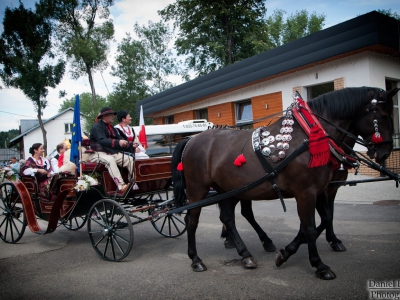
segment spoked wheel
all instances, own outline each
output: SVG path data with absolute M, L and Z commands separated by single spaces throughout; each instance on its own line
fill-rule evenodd
M 88 232 L 92 245 L 95 250 L 104 260 L 115 261 L 121 261 L 129 254 L 132 248 L 134 237 L 132 223 L 127 213 L 120 204 L 113 200 L 108 199 L 104 199 L 95 203 L 91 208 L 88 214 L 87 223 Z
M 85 225 L 87 220 L 87 216 L 86 215 L 84 216 L 80 216 L 67 220 L 65 220 L 61 221 L 61 224 L 66 228 L 73 231 L 76 231 L 80 229 Z
M 22 237 L 24 233 L 26 226 L 26 218 L 21 199 L 20 195 L 15 187 L 12 183 L 7 182 L 0 185 L 0 237 L 4 242 L 9 243 L 17 243 Z
M 151 222 L 156 231 L 165 237 L 174 238 L 179 236 L 186 232 L 186 225 L 184 221 L 184 216 L 186 215 L 186 211 L 182 212 L 180 216 L 179 214 L 168 215 L 165 213 L 172 209 L 173 209 L 173 198 L 168 204 L 158 207 L 149 210 L 149 214 L 152 218 Z

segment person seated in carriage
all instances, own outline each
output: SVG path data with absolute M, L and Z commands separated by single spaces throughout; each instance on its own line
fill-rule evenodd
M 57 173 L 59 172 L 59 168 L 63 165 L 63 159 L 65 151 L 68 149 L 66 144 L 62 142 L 56 146 L 56 150 L 57 152 L 55 156 L 49 159 L 53 170 L 56 174 Z
M 144 147 L 142 146 L 137 137 L 133 128 L 130 126 L 132 118 L 128 112 L 124 110 L 120 110 L 117 114 L 117 117 L 119 124 L 115 125 L 114 127 L 118 130 L 119 134 L 127 140 L 138 144 L 138 145 L 135 150 L 135 158 L 149 158 Z
M 44 149 L 41 143 L 35 143 L 30 147 L 29 152 L 32 156 L 27 159 L 25 163 L 21 168 L 22 175 L 28 176 L 32 176 L 36 177 L 39 192 L 42 197 L 47 198 L 49 197 L 49 190 L 48 186 L 54 173 L 54 172 L 48 159 L 43 157 Z
M 127 190 L 129 185 L 125 183 L 117 166 L 118 165 L 125 167 L 132 176 L 133 178 L 133 157 L 125 154 L 124 152 L 134 152 L 138 144 L 133 141 L 129 141 L 119 134 L 116 128 L 112 126 L 116 113 L 110 107 L 104 107 L 98 115 L 96 119 L 97 122 L 92 126 L 90 133 L 90 148 L 96 152 L 89 154 L 89 161 L 94 162 L 99 162 L 105 165 L 117 185 L 118 189 L 123 193 Z

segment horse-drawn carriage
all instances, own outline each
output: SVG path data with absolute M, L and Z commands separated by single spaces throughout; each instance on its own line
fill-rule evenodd
M 155 158 L 137 159 L 134 163 L 134 181 L 129 182 L 129 188 L 123 193 L 118 192 L 117 187 L 104 165 L 89 162 L 83 163 L 83 184 L 84 188 L 78 186 L 81 182 L 76 175 L 66 174 L 55 175 L 51 181 L 47 198 L 39 193 L 36 178 L 31 176 L 23 176 L 19 179 L 3 182 L 0 186 L 0 238 L 6 243 L 16 243 L 22 238 L 27 225 L 32 232 L 42 235 L 53 232 L 60 226 L 64 226 L 71 231 L 81 229 L 86 223 L 89 237 L 92 245 L 96 252 L 105 260 L 120 261 L 126 257 L 131 250 L 134 238 L 133 225 L 149 220 L 158 233 L 166 237 L 178 237 L 186 231 L 186 226 L 180 215 L 166 215 L 166 212 L 174 208 L 173 199 L 169 199 L 168 192 L 171 186 L 171 156 Z M 36 218 L 47 221 L 47 228 L 42 230 Z M 121 168 L 121 173 L 125 181 L 128 181 L 128 172 L 125 168 Z M 88 179 L 96 180 L 98 184 L 90 186 Z

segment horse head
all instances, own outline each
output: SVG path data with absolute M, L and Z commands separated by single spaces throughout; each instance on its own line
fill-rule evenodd
M 399 87 L 390 91 L 386 91 L 379 89 L 370 89 L 368 94 L 364 112 L 358 120 L 356 124 L 356 131 L 363 139 L 367 143 L 368 147 L 367 155 L 372 159 L 374 158 L 379 164 L 388 158 L 393 148 L 393 135 L 394 131 L 393 120 L 393 101 L 392 97 L 399 91 Z

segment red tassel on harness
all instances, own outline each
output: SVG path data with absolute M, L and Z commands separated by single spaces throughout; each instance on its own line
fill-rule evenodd
M 184 163 L 180 162 L 177 167 L 178 172 L 179 171 L 183 171 L 183 164 Z
M 325 165 L 329 162 L 330 158 L 330 149 L 328 139 L 326 135 L 321 128 L 317 126 L 313 126 L 310 131 L 309 142 L 309 151 L 311 156 L 309 164 L 309 168 L 317 167 Z
M 246 163 L 246 159 L 243 154 L 241 154 L 235 159 L 234 164 L 235 165 L 239 167 L 243 164 Z
M 377 132 L 375 132 L 372 137 L 372 143 L 382 143 L 383 141 L 383 139 L 381 135 Z

